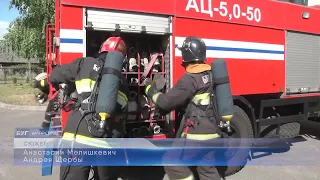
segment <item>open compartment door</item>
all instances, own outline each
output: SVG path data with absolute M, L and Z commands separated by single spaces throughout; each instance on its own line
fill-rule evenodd
M 166 16 L 147 14 L 128 12 L 122 11 L 120 12 L 108 10 L 91 9 L 87 9 L 86 12 L 87 21 L 86 24 L 86 28 L 90 28 L 94 30 L 115 31 L 127 32 L 136 33 L 141 33 L 141 32 L 149 34 L 165 34 L 170 33 L 170 18 Z

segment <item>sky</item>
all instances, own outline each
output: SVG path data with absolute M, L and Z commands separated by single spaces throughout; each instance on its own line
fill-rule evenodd
M 7 32 L 7 28 L 8 28 L 10 22 L 14 20 L 19 14 L 17 10 L 15 9 L 13 9 L 9 10 L 9 4 L 10 0 L 0 0 L 0 39 L 2 39 L 3 35 Z

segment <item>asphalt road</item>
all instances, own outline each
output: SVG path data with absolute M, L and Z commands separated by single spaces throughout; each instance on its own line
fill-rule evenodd
M 294 143 L 290 146 L 290 150 L 284 153 L 274 154 L 272 156 L 259 158 L 255 160 L 250 161 L 248 165 L 238 173 L 230 177 L 227 177 L 227 180 L 302 180 L 300 179 L 309 180 L 316 180 L 320 179 L 320 154 L 318 157 L 316 152 L 320 151 L 320 142 L 314 135 L 320 134 L 320 124 L 311 122 L 303 124 L 302 129 L 303 132 L 307 132 L 313 135 L 309 136 L 303 135 L 304 140 L 300 142 Z M 43 117 L 43 112 L 35 111 L 17 111 L 0 109 L 0 121 L 2 124 L 0 127 L 0 180 L 57 180 L 59 172 L 56 166 L 53 171 L 54 175 L 45 177 L 41 177 L 41 168 L 37 166 L 32 167 L 20 166 L 13 166 L 13 134 L 16 127 L 38 127 Z M 144 169 L 143 171 L 134 173 L 142 174 L 145 172 L 155 173 L 154 169 Z M 282 161 L 288 161 L 290 160 L 295 164 L 290 166 L 283 166 L 287 164 Z M 273 165 L 274 159 L 278 160 L 284 164 Z M 272 160 L 270 165 L 266 165 L 265 161 Z M 156 178 L 151 177 L 147 179 L 152 180 Z M 299 161 L 294 161 L 296 159 Z

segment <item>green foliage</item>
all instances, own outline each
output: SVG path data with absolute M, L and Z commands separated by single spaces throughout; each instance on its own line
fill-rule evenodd
M 46 48 L 45 39 L 45 29 L 47 24 L 54 22 L 54 0 L 10 0 L 10 8 L 15 7 L 19 11 L 20 15 L 17 19 L 11 22 L 8 32 L 4 37 L 4 41 L 8 44 L 11 44 L 13 50 L 19 57 L 26 58 L 35 58 L 45 60 L 45 46 Z

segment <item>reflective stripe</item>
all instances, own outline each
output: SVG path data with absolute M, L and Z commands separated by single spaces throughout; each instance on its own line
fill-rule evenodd
M 197 105 L 209 105 L 210 103 L 210 93 L 202 93 L 204 94 L 199 94 L 195 95 L 193 99 L 191 100 Z
M 189 132 L 186 136 L 187 139 L 194 140 L 208 140 L 218 138 L 220 138 L 220 135 L 216 133 L 217 134 L 189 134 Z M 182 137 L 186 134 L 184 133 L 182 133 L 181 136 Z
M 188 177 L 180 179 L 174 179 L 177 180 L 194 180 L 195 179 L 193 175 L 189 175 Z
M 93 90 L 95 83 L 95 81 L 90 79 L 82 79 L 80 80 L 79 80 L 75 82 L 76 86 L 76 87 L 78 94 L 80 94 L 84 92 L 91 92 Z
M 151 84 L 147 86 L 145 90 L 145 94 L 148 94 L 148 92 L 151 86 Z
M 90 79 L 83 79 L 75 82 L 76 86 L 76 87 L 78 94 L 80 94 L 84 92 L 92 92 L 93 89 L 95 84 L 95 81 Z M 117 102 L 123 106 L 121 107 L 125 107 L 127 105 L 128 99 L 126 95 L 123 92 L 119 91 L 118 92 Z
M 162 92 L 159 92 L 152 95 L 152 100 L 155 104 L 157 101 L 157 100 L 159 97 L 161 93 Z M 145 94 L 148 94 L 148 92 L 151 87 L 151 85 L 148 85 L 145 90 Z
M 159 92 L 155 94 L 152 96 L 152 100 L 155 104 L 157 101 L 157 100 L 161 94 L 161 92 Z
M 40 86 L 43 87 L 45 86 L 45 80 L 41 80 L 40 82 Z
M 105 141 L 101 140 L 89 137 L 88 137 L 81 135 L 76 135 L 76 140 L 75 142 L 86 145 L 95 147 L 106 148 L 113 148 Z M 72 141 L 74 140 L 74 134 L 72 133 L 65 132 L 62 137 L 63 140 Z
M 122 108 L 126 106 L 128 102 L 128 98 L 127 97 L 123 92 L 119 91 L 118 92 L 117 102 L 122 106 Z

